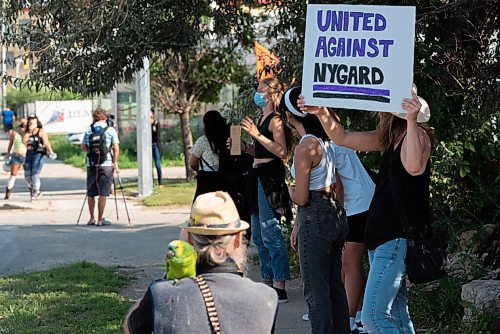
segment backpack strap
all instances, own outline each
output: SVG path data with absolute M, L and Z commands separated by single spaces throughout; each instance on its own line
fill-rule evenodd
M 197 275 L 194 279 L 198 286 L 201 292 L 203 298 L 207 313 L 213 333 L 220 334 L 221 332 L 220 324 L 218 314 L 213 296 L 210 288 L 205 280 L 202 275 Z
M 213 172 L 215 172 L 214 168 L 207 163 L 206 160 L 205 161 L 201 155 L 200 157 L 200 162 L 201 170 L 203 170 L 203 163 Z

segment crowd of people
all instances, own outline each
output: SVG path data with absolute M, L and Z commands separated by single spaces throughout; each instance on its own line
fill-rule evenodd
M 276 292 L 273 298 L 267 295 L 268 303 L 288 301 L 285 283 L 291 277 L 283 227 L 294 221 L 289 244 L 299 255 L 304 294 L 308 310 L 303 319 L 310 321 L 312 333 L 415 333 L 408 309 L 406 287 L 406 255 L 407 239 L 397 207 L 402 207 L 409 220 L 414 233 L 421 233 L 429 218 L 429 159 L 434 135 L 426 123 L 431 115 L 427 103 L 417 95 L 415 85 L 410 97 L 400 103 L 406 113 L 379 113 L 379 122 L 375 131 L 349 132 L 341 125 L 339 116 L 327 108 L 307 105 L 299 86 L 288 89 L 274 77 L 260 81 L 253 99 L 260 112 L 256 122 L 247 116 L 241 122 L 241 127 L 253 141 L 241 141 L 241 154 L 254 157 L 250 167 L 244 170 L 247 206 L 231 219 L 216 213 L 205 223 L 200 223 L 204 214 L 194 213 L 203 201 L 209 210 L 215 210 L 219 202 L 212 199 L 227 196 L 226 203 L 231 198 L 230 183 L 226 180 L 223 165 L 232 144 L 227 124 L 221 114 L 214 110 L 204 116 L 205 133 L 194 145 L 190 166 L 198 172 L 198 183 L 186 239 L 204 253 L 208 248 L 225 257 L 218 263 L 210 262 L 204 254 L 197 262 L 200 267 L 209 264 L 212 271 L 224 273 L 229 270 L 242 274 L 241 270 L 228 269 L 227 262 L 238 263 L 231 255 L 235 248 L 227 248 L 242 237 L 255 243 L 259 256 L 262 294 L 254 292 L 253 298 L 263 298 L 268 292 L 266 285 Z M 160 298 L 176 296 L 193 283 L 162 282 L 152 285 L 143 299 L 129 314 L 124 326 L 132 333 L 141 332 L 132 330 L 139 319 L 149 318 L 148 329 L 168 328 L 173 325 L 164 320 L 177 315 L 182 305 L 174 302 L 167 305 Z M 383 151 L 382 163 L 376 178 L 361 162 L 355 151 Z M 253 299 L 245 297 L 232 310 L 232 314 L 219 320 L 223 330 L 242 320 L 240 311 L 249 309 Z M 225 313 L 223 300 L 228 296 L 217 288 L 218 276 L 207 285 L 214 290 L 215 304 Z M 252 319 L 259 312 L 245 315 L 255 328 L 256 324 L 267 325 L 266 318 Z M 367 250 L 370 268 L 367 277 L 362 263 Z M 212 323 L 203 317 L 197 327 L 209 329 Z M 290 158 L 292 182 L 288 182 L 286 169 Z M 231 236 L 231 242 L 218 242 L 221 235 Z M 250 216 L 250 225 L 240 219 L 242 215 Z M 298 208 L 294 218 L 292 214 L 293 203 Z M 224 230 L 228 226 L 238 226 L 237 230 Z M 224 221 L 214 222 L 215 217 Z M 240 234 L 246 229 L 246 237 Z
M 230 155 L 232 141 L 228 123 L 218 111 L 212 110 L 203 115 L 204 134 L 195 142 L 189 164 L 197 173 L 197 187 L 190 220 L 183 230 L 182 237 L 198 250 L 197 278 L 177 281 L 160 280 L 151 284 L 145 296 L 129 311 L 123 328 L 130 333 L 161 332 L 173 326 L 212 332 L 268 333 L 273 331 L 278 303 L 288 302 L 286 283 L 291 277 L 284 227 L 293 224 L 289 242 L 293 250 L 298 252 L 305 299 L 309 310 L 303 319 L 310 321 L 312 333 L 415 333 L 408 309 L 406 286 L 406 258 L 407 239 L 398 208 L 402 208 L 415 234 L 421 233 L 429 220 L 430 157 L 433 133 L 426 123 L 430 116 L 429 106 L 417 94 L 415 85 L 410 97 L 403 100 L 401 106 L 407 113 L 380 112 L 377 129 L 371 131 L 349 132 L 341 125 L 339 116 L 328 108 L 308 105 L 297 86 L 289 89 L 274 77 L 259 81 L 254 97 L 259 113 L 255 120 L 246 116 L 239 124 L 251 140 L 241 140 L 241 156 Z M 87 154 L 87 196 L 90 215 L 87 225 L 110 225 L 103 215 L 107 197 L 111 192 L 119 151 L 119 139 L 104 110 L 98 108 L 93 113 L 93 123 L 85 134 L 81 147 Z M 10 113 L 2 113 L 2 120 L 9 137 L 7 158 L 11 168 L 5 198 L 9 199 L 21 164 L 33 201 L 41 196 L 40 176 L 45 156 L 55 156 L 46 132 L 36 116 L 20 119 L 16 130 L 7 118 Z M 244 277 L 248 242 L 254 242 L 259 256 L 261 283 L 255 283 Z M 355 151 L 382 151 L 384 156 L 375 180 L 360 161 Z M 162 185 L 159 126 L 151 109 L 153 157 L 158 175 L 158 184 Z M 370 270 L 365 274 L 362 261 L 367 251 Z M 240 298 L 234 299 L 230 291 L 240 291 Z M 287 172 L 289 161 L 291 165 L 291 182 Z M 94 213 L 96 201 L 98 209 L 97 219 Z

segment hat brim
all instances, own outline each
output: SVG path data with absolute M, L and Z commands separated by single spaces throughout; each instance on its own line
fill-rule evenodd
M 240 226 L 233 228 L 213 228 L 202 226 L 189 226 L 190 222 L 189 220 L 179 226 L 181 228 L 188 232 L 195 234 L 202 235 L 226 235 L 233 234 L 238 232 L 247 230 L 251 226 L 246 222 L 240 219 Z
M 417 123 L 424 123 L 429 121 L 431 115 L 430 114 L 430 109 L 428 104 L 424 99 L 419 96 L 417 96 L 421 105 L 421 107 L 417 116 Z M 390 112 L 394 115 L 402 119 L 406 119 L 407 117 L 407 113 L 397 112 Z

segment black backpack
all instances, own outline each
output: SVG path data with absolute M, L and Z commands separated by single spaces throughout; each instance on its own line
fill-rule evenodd
M 101 164 L 106 161 L 107 155 L 111 150 L 110 149 L 111 146 L 108 147 L 106 144 L 106 137 L 105 133 L 109 127 L 109 125 L 102 129 L 100 133 L 95 133 L 94 123 L 91 124 L 91 133 L 89 137 L 88 152 L 87 156 L 90 166 L 97 166 Z

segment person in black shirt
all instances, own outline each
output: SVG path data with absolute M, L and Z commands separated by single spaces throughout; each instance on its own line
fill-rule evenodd
M 153 157 L 155 165 L 157 171 L 158 181 L 159 186 L 162 186 L 162 169 L 161 164 L 160 133 L 159 135 L 160 129 L 160 125 L 158 121 L 155 121 L 155 110 L 151 107 L 150 120 L 151 124 L 152 142 L 152 149 Z
M 347 132 L 324 107 L 307 106 L 303 96 L 299 96 L 298 105 L 302 111 L 317 115 L 329 136 L 336 144 L 360 151 L 385 151 L 374 196 L 371 203 L 365 227 L 365 245 L 369 252 L 370 268 L 363 301 L 362 320 L 370 333 L 415 333 L 408 311 L 406 285 L 406 266 L 405 261 L 408 235 L 403 231 L 402 223 L 397 206 L 401 206 L 406 214 L 414 234 L 420 235 L 429 220 L 429 195 L 430 173 L 429 159 L 431 152 L 432 132 L 424 123 L 430 119 L 430 111 L 427 103 L 418 96 L 414 85 L 411 98 L 402 99 L 402 107 L 408 113 L 394 113 L 380 112 L 377 130 L 361 132 Z

